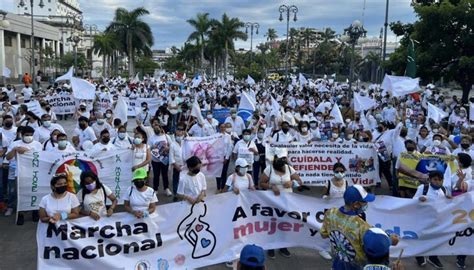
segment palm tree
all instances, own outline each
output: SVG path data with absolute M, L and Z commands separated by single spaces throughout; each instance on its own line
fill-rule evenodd
M 269 42 L 274 43 L 274 42 L 278 37 L 276 30 L 273 28 L 268 28 L 268 29 L 265 35 L 263 35 L 267 38 L 267 42 Z
M 232 18 L 228 17 L 226 13 L 223 13 L 221 21 L 216 20 L 212 20 L 213 30 L 214 35 L 216 35 L 216 40 L 221 42 L 219 43 L 224 45 L 224 76 L 228 75 L 227 74 L 228 60 L 229 54 L 229 50 L 234 50 L 234 40 L 240 39 L 245 41 L 248 37 L 246 33 L 240 30 L 245 24 L 237 18 Z
M 116 37 L 113 33 L 107 33 L 107 32 L 102 34 L 94 36 L 93 46 L 92 49 L 94 53 L 100 56 L 102 56 L 103 66 L 103 76 L 106 77 L 108 76 L 107 72 L 106 61 L 108 57 L 112 57 L 114 53 L 114 51 L 118 49 L 118 43 Z M 110 66 L 107 67 L 110 68 Z
M 320 36 L 323 41 L 324 42 L 328 42 L 335 38 L 336 36 L 335 34 L 336 32 L 330 28 L 325 28 L 323 32 L 320 35 Z
M 187 21 L 190 25 L 194 27 L 195 31 L 191 33 L 189 37 L 188 36 L 188 41 L 192 41 L 195 40 L 198 47 L 200 47 L 201 63 L 201 68 L 203 68 L 204 64 L 204 49 L 205 37 L 207 34 L 211 26 L 211 22 L 209 18 L 209 13 L 198 13 L 195 19 L 188 19 Z
M 123 43 L 125 52 L 129 59 L 128 65 L 129 69 L 129 77 L 132 77 L 134 73 L 134 68 L 135 54 L 138 53 L 138 54 L 142 53 L 147 54 L 151 53 L 151 47 L 153 44 L 153 35 L 150 26 L 141 19 L 142 16 L 149 14 L 149 11 L 144 8 L 137 8 L 129 12 L 129 11 L 123 8 L 117 8 L 114 19 L 108 27 L 107 26 L 106 32 L 112 32 L 116 34 L 119 41 Z

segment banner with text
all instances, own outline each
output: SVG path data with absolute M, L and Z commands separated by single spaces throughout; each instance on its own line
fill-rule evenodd
M 325 210 L 331 207 L 338 207 L 343 204 L 343 200 L 329 200 L 313 198 L 291 193 L 282 193 L 279 197 L 268 191 L 246 191 L 238 195 L 227 193 L 209 197 L 206 201 L 192 206 L 185 201 L 157 206 L 157 213 L 143 219 L 137 219 L 129 213 L 117 213 L 110 217 L 103 217 L 96 222 L 88 216 L 75 220 L 61 221 L 54 225 L 39 222 L 37 232 L 38 256 L 38 269 L 186 269 L 190 269 L 234 260 L 245 244 L 253 243 L 267 249 L 298 246 L 321 250 L 328 248 L 330 240 L 321 238 L 320 234 Z M 422 203 L 417 200 L 380 196 L 368 207 L 367 220 L 369 224 L 400 236 L 400 243 L 390 251 L 395 258 L 403 247 L 403 257 L 434 255 L 474 255 L 472 244 L 474 225 L 474 193 L 470 192 L 450 200 L 444 199 Z M 344 259 L 353 260 L 355 256 L 354 249 L 344 235 L 339 233 L 332 241 L 338 246 L 343 245 L 347 252 Z
M 225 151 L 226 147 L 222 134 L 211 135 L 213 136 L 203 137 L 186 137 L 183 142 L 182 151 L 183 160 L 187 160 L 190 156 L 196 156 L 200 158 L 202 163 L 201 171 L 207 176 L 213 177 L 220 177 L 222 172 L 225 155 Z
M 346 168 L 346 178 L 350 184 L 359 184 L 365 186 L 370 186 L 374 185 L 380 180 L 378 168 L 378 159 L 372 143 L 321 143 L 307 144 L 293 143 L 289 144 L 285 143 L 275 143 L 266 148 L 266 158 L 273 161 L 274 151 L 277 148 L 285 148 L 288 152 L 288 159 L 289 163 L 299 174 L 305 185 L 316 186 L 324 186 L 326 182 L 333 177 L 333 165 L 337 162 L 343 163 Z
M 86 152 L 67 153 L 67 154 L 51 152 L 34 152 L 21 155 L 17 155 L 18 165 L 18 211 L 37 210 L 42 197 L 51 193 L 50 181 L 53 176 L 60 173 L 66 174 L 68 182 L 68 191 L 72 192 L 77 194 L 80 190 L 80 175 L 82 171 L 92 171 L 97 174 L 102 183 L 109 187 L 114 193 L 121 203 L 123 203 L 123 195 L 131 184 L 132 174 L 133 156 L 131 150 L 117 150 L 112 152 L 105 152 L 96 157 L 91 157 Z
M 49 96 L 45 97 L 45 100 L 50 104 L 51 108 L 56 115 L 62 115 L 71 114 L 75 113 L 76 109 L 76 100 L 71 93 L 67 95 L 59 95 Z
M 147 103 L 150 116 L 154 116 L 159 107 L 162 103 L 160 99 L 158 98 L 139 98 L 131 99 L 127 97 L 125 100 L 127 104 L 128 108 L 128 116 L 131 117 L 135 116 L 142 111 L 141 105 L 143 102 Z

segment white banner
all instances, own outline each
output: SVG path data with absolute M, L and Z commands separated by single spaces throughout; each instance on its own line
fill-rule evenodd
M 372 143 L 328 143 L 301 144 L 297 143 L 287 144 L 282 143 L 272 144 L 266 148 L 266 155 L 268 160 L 273 160 L 274 153 L 271 151 L 276 148 L 286 148 L 288 151 L 288 159 L 289 163 L 298 173 L 302 179 L 305 185 L 316 186 L 324 186 L 333 176 L 333 165 L 337 162 L 342 163 L 346 168 L 346 178 L 350 184 L 359 184 L 365 186 L 371 186 L 376 184 L 379 180 L 378 159 Z
M 192 206 L 185 202 L 161 205 L 157 207 L 156 213 L 144 219 L 137 219 L 128 213 L 117 213 L 109 218 L 104 217 L 97 221 L 87 217 L 69 221 L 61 221 L 54 226 L 39 222 L 37 232 L 38 254 L 38 269 L 190 269 L 224 262 L 235 259 L 245 244 L 252 243 L 267 249 L 296 246 L 317 249 L 327 249 L 330 240 L 320 238 L 320 234 L 325 210 L 332 207 L 339 207 L 343 204 L 342 200 L 327 200 L 283 192 L 279 197 L 270 192 L 256 191 L 250 192 L 246 191 L 238 195 L 227 193 L 207 198 L 205 202 Z M 376 202 L 371 203 L 367 211 L 367 220 L 369 224 L 383 229 L 388 233 L 394 233 L 400 235 L 400 243 L 390 251 L 395 258 L 403 247 L 403 257 L 434 255 L 474 255 L 472 244 L 474 225 L 474 193 L 470 192 L 450 200 L 444 199 L 423 203 L 413 199 L 403 199 L 385 196 L 377 196 Z M 344 241 L 345 247 L 353 250 L 348 241 Z
M 70 153 L 66 154 L 51 152 L 35 152 L 22 155 L 17 155 L 18 165 L 18 211 L 36 210 L 43 196 L 51 193 L 50 181 L 53 176 L 59 173 L 66 173 L 68 180 L 68 191 L 75 193 L 79 192 L 80 188 L 80 175 L 82 171 L 92 171 L 96 173 L 101 181 L 112 190 L 119 200 L 119 203 L 123 203 L 123 195 L 131 184 L 132 174 L 133 156 L 131 150 L 117 150 L 112 152 L 105 152 L 97 157 L 92 157 L 83 152 Z
M 112 94 L 108 93 L 101 93 L 99 96 L 98 101 L 97 101 L 100 108 L 100 111 L 104 113 L 109 109 L 114 109 L 112 108 L 113 102 L 113 98 Z
M 150 116 L 154 116 L 156 112 L 161 104 L 161 101 L 157 98 L 143 98 L 131 99 L 127 97 L 123 97 L 128 107 L 128 115 L 129 117 L 133 117 L 137 115 L 141 110 L 141 106 L 142 102 L 146 102 L 148 106 L 148 111 L 150 115 Z
M 62 95 L 48 96 L 44 98 L 50 104 L 51 108 L 56 115 L 59 115 L 74 114 L 76 110 L 76 101 L 72 94 L 67 94 L 69 95 Z
M 216 134 L 211 136 L 205 137 L 185 137 L 182 148 L 183 153 L 182 154 L 184 160 L 186 160 L 192 156 L 196 156 L 200 158 L 202 163 L 201 171 L 208 177 L 220 177 L 222 172 L 225 155 L 225 151 L 226 147 L 222 134 Z

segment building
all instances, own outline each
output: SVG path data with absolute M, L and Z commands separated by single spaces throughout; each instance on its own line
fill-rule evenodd
M 383 46 L 383 40 L 379 38 L 361 38 L 355 48 L 355 49 L 363 58 L 367 56 L 370 52 L 380 55 L 382 54 Z M 386 59 L 388 59 L 392 53 L 397 49 L 398 43 L 394 42 L 387 42 L 386 53 Z
M 157 63 L 162 67 L 162 66 L 167 60 L 173 56 L 173 54 L 169 48 L 164 50 L 160 49 L 157 49 L 152 51 L 152 55 L 153 61 Z
M 34 8 L 34 15 L 47 17 L 52 16 L 66 16 L 69 14 L 82 14 L 78 0 L 43 0 L 44 6 L 43 8 L 37 7 Z M 16 0 L 17 4 L 17 14 L 31 14 L 30 9 L 30 5 L 29 0 Z M 26 5 L 22 7 L 20 4 L 22 1 Z M 37 3 L 34 4 L 37 5 Z

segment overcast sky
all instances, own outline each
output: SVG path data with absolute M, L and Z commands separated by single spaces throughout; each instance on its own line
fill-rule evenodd
M 286 22 L 280 22 L 278 8 L 282 4 L 296 5 L 299 9 L 297 22 L 291 21 L 290 27 L 312 27 L 320 29 L 330 27 L 340 34 L 355 18 L 363 21 L 369 36 L 378 36 L 384 22 L 385 6 L 385 0 L 367 0 L 364 18 L 363 15 L 364 0 L 217 0 L 80 0 L 80 6 L 84 13 L 85 23 L 98 25 L 102 31 L 113 18 L 115 9 L 119 7 L 130 9 L 143 6 L 149 10 L 151 14 L 145 17 L 145 21 L 149 23 L 154 34 L 155 42 L 153 48 L 162 49 L 174 46 L 181 47 L 193 29 L 185 21 L 193 17 L 199 12 L 208 12 L 212 18 L 220 18 L 224 12 L 233 17 L 237 17 L 245 22 L 258 22 L 260 26 L 260 32 L 258 36 L 254 36 L 254 45 L 265 40 L 264 34 L 268 28 L 276 28 L 278 36 L 283 37 L 286 33 Z M 410 4 L 411 0 L 390 0 L 389 22 L 399 20 L 403 22 L 413 22 L 416 18 L 412 8 Z M 16 13 L 16 0 L 0 0 L 2 9 Z M 250 41 L 244 42 L 240 41 L 236 43 L 236 48 L 250 48 Z M 389 39 L 394 40 L 393 34 L 389 33 Z

